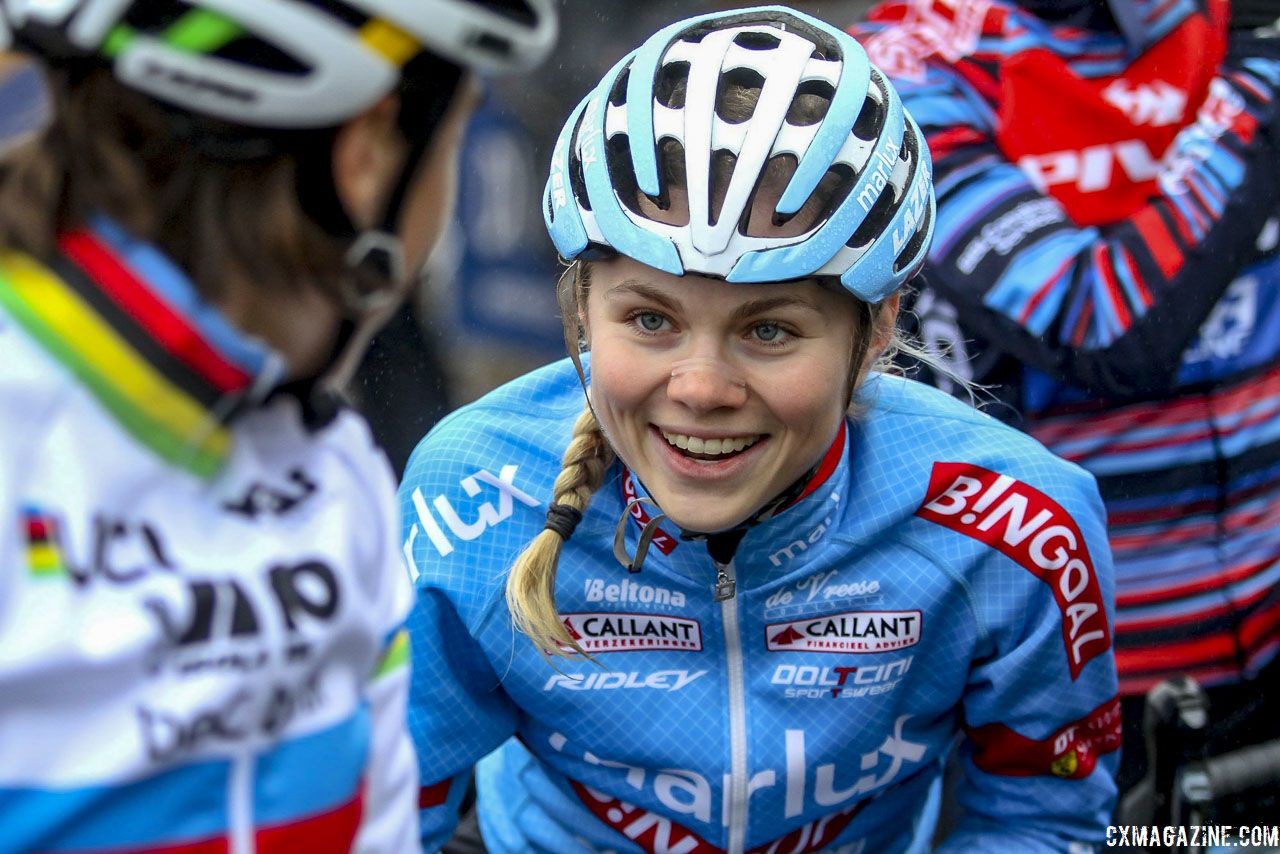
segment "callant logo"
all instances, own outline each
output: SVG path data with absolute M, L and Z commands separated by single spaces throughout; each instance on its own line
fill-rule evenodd
M 665 615 L 590 612 L 562 614 L 562 620 L 567 632 L 586 653 L 649 650 L 667 650 L 700 651 L 702 647 L 700 624 L 696 620 Z
M 935 462 L 927 494 L 916 515 L 997 549 L 1050 586 L 1062 615 L 1062 634 L 1073 681 L 1088 662 L 1110 648 L 1111 642 L 1102 594 L 1082 533 L 1067 511 L 1042 492 L 1011 477 L 967 463 Z
M 919 610 L 904 611 L 871 611 L 847 612 L 766 625 L 766 646 L 769 651 L 802 651 L 844 653 L 870 653 L 897 650 L 916 645 L 920 639 L 922 616 Z

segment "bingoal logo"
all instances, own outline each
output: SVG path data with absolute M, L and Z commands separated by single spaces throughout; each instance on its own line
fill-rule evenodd
M 1073 681 L 1088 662 L 1111 647 L 1103 596 L 1084 538 L 1071 515 L 1044 493 L 1011 477 L 972 464 L 952 462 L 934 462 L 928 492 L 915 515 L 966 535 L 997 549 L 1050 586 L 1062 616 L 1062 634 Z

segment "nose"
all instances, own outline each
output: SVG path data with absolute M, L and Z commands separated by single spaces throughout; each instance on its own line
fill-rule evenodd
M 684 360 L 673 365 L 667 391 L 670 399 L 700 413 L 722 408 L 738 408 L 745 404 L 747 397 L 747 384 L 744 376 L 734 366 L 719 358 L 699 357 Z

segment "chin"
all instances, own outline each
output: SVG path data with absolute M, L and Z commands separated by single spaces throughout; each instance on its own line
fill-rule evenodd
M 705 511 L 699 512 L 695 509 L 677 508 L 673 511 L 668 511 L 660 501 L 658 505 L 663 507 L 668 519 L 683 530 L 711 534 L 731 529 L 746 519 L 750 514 L 746 512 L 739 514 L 728 515 L 722 514 L 708 515 Z

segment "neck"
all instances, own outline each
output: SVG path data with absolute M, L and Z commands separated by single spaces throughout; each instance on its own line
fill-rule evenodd
M 319 375 L 327 366 L 339 334 L 341 316 L 331 301 L 314 289 L 292 290 L 264 288 L 253 283 L 246 277 L 235 275 L 215 304 L 229 322 L 246 334 L 258 337 L 284 356 L 289 367 L 288 376 L 292 380 L 309 378 Z

